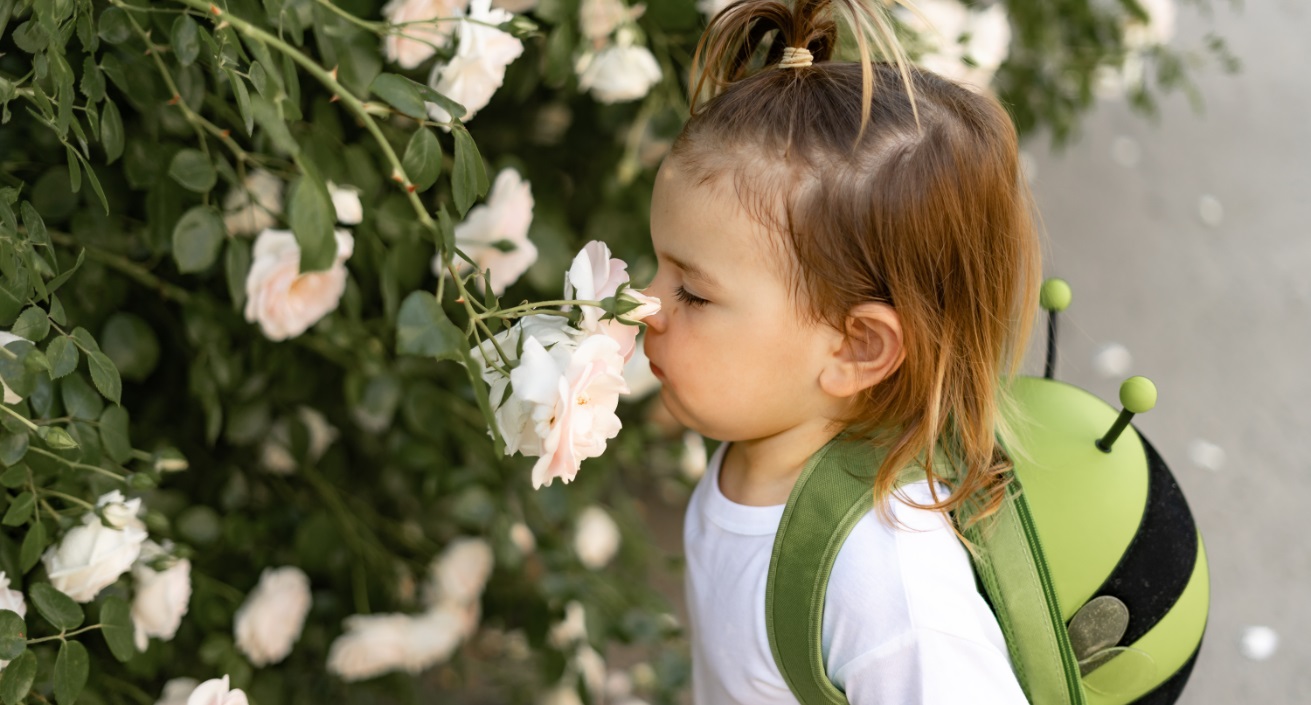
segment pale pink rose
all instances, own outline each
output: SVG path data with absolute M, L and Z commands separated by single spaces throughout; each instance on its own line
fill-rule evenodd
M 663 75 L 659 63 L 647 47 L 621 41 L 606 47 L 595 53 L 585 54 L 574 68 L 579 77 L 579 91 L 590 91 L 594 98 L 600 102 L 608 104 L 638 100 L 646 96 L 652 87 L 660 81 Z
M 633 15 L 634 11 L 629 9 L 623 0 L 582 0 L 579 9 L 579 15 L 580 27 L 584 37 L 593 41 L 604 40 Z M 637 15 L 641 13 L 640 5 L 636 10 Z
M 300 249 L 292 231 L 270 229 L 261 232 L 255 243 L 252 264 L 246 282 L 245 319 L 249 322 L 258 322 L 264 335 L 271 340 L 279 341 L 298 336 L 329 313 L 336 309 L 345 290 L 347 274 L 345 263 L 353 254 L 354 238 L 344 230 L 336 230 L 337 260 L 328 270 L 301 274 L 300 268 Z
M 512 391 L 510 378 L 493 367 L 488 360 L 504 369 L 513 366 L 518 360 L 516 353 L 520 346 L 521 337 L 532 338 L 558 358 L 560 366 L 564 366 L 584 334 L 571 326 L 567 318 L 549 315 L 532 315 L 520 319 L 513 325 L 495 336 L 496 343 L 511 359 L 502 361 L 490 341 L 485 341 L 478 347 L 471 350 L 471 355 L 479 365 L 479 373 L 489 386 L 489 397 L 496 406 L 494 415 L 505 443 L 505 455 L 521 453 L 527 456 L 540 456 L 542 452 L 542 439 L 537 436 L 532 416 L 533 404 Z
M 643 398 L 661 387 L 661 383 L 651 370 L 650 362 L 645 353 L 642 345 L 637 345 L 632 356 L 625 364 L 623 375 L 630 390 L 627 396 L 634 400 Z
M 511 285 L 536 261 L 538 254 L 537 248 L 528 237 L 535 204 L 530 185 L 514 169 L 505 169 L 497 175 L 485 203 L 471 209 L 463 222 L 455 227 L 456 245 L 475 262 L 480 270 L 490 270 L 489 278 L 493 293 L 499 296 Z M 444 266 L 440 255 L 433 259 L 433 271 L 439 276 L 444 275 Z M 457 256 L 456 260 L 464 269 L 468 265 Z
M 224 213 L 223 218 L 226 231 L 233 236 L 252 235 L 277 224 L 277 216 L 281 215 L 283 207 L 284 182 L 273 174 L 263 169 L 253 169 L 247 175 L 241 187 L 233 188 L 225 197 L 223 207 Z
M 352 186 L 339 186 L 330 181 L 326 183 L 330 197 L 334 205 L 337 221 L 345 225 L 357 225 L 362 221 L 363 213 L 359 189 Z
M 22 617 L 26 616 L 27 608 L 23 592 L 9 589 L 10 580 L 4 571 L 0 571 L 0 610 L 10 610 Z M 4 669 L 8 662 L 0 659 L 0 670 Z
M 587 243 L 574 259 L 567 273 L 564 294 L 565 299 L 591 300 L 599 301 L 605 298 L 615 296 L 621 286 L 629 282 L 626 262 L 612 257 L 608 246 L 598 240 Z M 584 307 L 582 312 L 584 321 L 582 327 L 586 329 L 605 314 L 601 309 L 593 307 Z
M 152 565 L 156 560 L 167 557 L 171 547 L 167 541 L 164 547 L 147 540 L 143 546 L 140 557 L 131 570 L 135 581 L 135 594 L 131 610 L 136 647 L 140 651 L 145 651 L 151 636 L 168 642 L 174 637 L 183 617 L 187 613 L 192 590 L 190 575 L 191 565 L 188 559 L 171 559 L 162 570 L 157 571 Z
M 345 619 L 346 632 L 337 638 L 330 647 L 327 663 L 328 670 L 348 682 L 363 680 L 394 671 L 420 672 L 447 660 L 469 633 L 467 609 L 451 609 L 443 606 L 418 615 L 400 614 L 354 615 Z
M 239 689 L 230 689 L 229 676 L 225 675 L 220 679 L 213 679 L 203 682 L 192 691 L 187 701 L 187 705 L 248 705 L 248 700 L 244 692 Z
M 529 527 L 522 522 L 517 522 L 509 528 L 509 538 L 522 555 L 527 555 L 533 553 L 536 548 L 536 540 L 535 536 Z
M 511 381 L 517 395 L 534 404 L 532 417 L 537 435 L 542 439 L 542 454 L 533 469 L 532 478 L 535 489 L 558 478 L 568 483 L 574 478 L 584 459 L 601 455 L 606 447 L 606 441 L 616 436 L 622 425 L 615 413 L 619 395 L 628 391 L 622 374 L 623 364 L 619 343 L 605 335 L 594 335 L 584 339 L 563 366 L 534 339 L 526 339 L 520 363 L 511 373 Z
M 495 92 L 503 83 L 507 66 L 523 53 L 523 43 L 512 35 L 496 27 L 514 18 L 512 14 L 502 9 L 491 9 L 490 0 L 471 0 L 466 17 L 471 21 L 458 21 L 458 46 L 454 57 L 446 64 L 438 63 L 433 66 L 428 82 L 433 89 L 463 106 L 467 112 L 462 120 L 467 121 L 473 118 L 477 111 L 486 106 Z M 434 103 L 428 103 L 428 111 L 434 121 L 448 122 L 453 118 L 445 109 Z
M 310 582 L 307 575 L 297 567 L 288 566 L 275 569 L 265 568 L 258 584 L 251 592 L 234 617 L 234 630 L 237 647 L 255 667 L 259 667 L 280 662 L 288 655 L 300 635 L 311 606 Z
M 444 21 L 408 25 L 387 36 L 384 40 L 384 53 L 387 60 L 407 69 L 415 68 L 435 54 L 436 50 L 447 46 L 458 23 L 454 21 Z M 469 0 L 392 0 L 383 9 L 383 16 L 389 24 L 397 24 L 460 16 L 469 5 Z
M 430 566 L 430 582 L 427 588 L 425 600 L 430 607 L 447 601 L 462 604 L 479 600 L 493 568 L 494 556 L 490 544 L 482 538 L 463 537 L 453 540 Z
M 154 705 L 187 705 L 190 695 L 199 687 L 199 682 L 192 678 L 173 678 L 166 682 L 159 699 Z
M 620 531 L 610 515 L 598 506 L 590 506 L 579 513 L 574 540 L 574 549 L 580 561 L 587 568 L 597 570 L 604 567 L 612 560 L 618 549 L 621 541 Z
M 59 543 L 49 548 L 42 557 L 51 584 L 77 602 L 84 603 L 91 602 L 102 589 L 115 582 L 121 575 L 129 570 L 140 554 L 142 544 L 147 538 L 146 525 L 137 517 L 140 507 L 141 499 L 126 500 L 120 491 L 115 490 L 100 497 L 97 506 L 105 520 L 90 511 L 83 515 L 81 524 L 70 529 Z

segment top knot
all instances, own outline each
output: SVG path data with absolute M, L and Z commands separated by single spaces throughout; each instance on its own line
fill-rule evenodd
M 806 47 L 785 47 L 783 51 L 781 59 L 778 65 L 780 69 L 800 68 L 812 66 L 813 61 L 813 55 Z

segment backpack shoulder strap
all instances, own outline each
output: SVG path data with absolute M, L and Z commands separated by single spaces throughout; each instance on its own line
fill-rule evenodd
M 828 678 L 822 654 L 822 627 L 826 588 L 837 555 L 854 526 L 873 506 L 874 478 L 884 454 L 867 441 L 839 435 L 811 457 L 793 487 L 775 539 L 766 586 L 766 619 L 771 651 L 789 688 L 803 705 L 848 705 L 845 696 Z M 909 470 L 898 484 L 916 479 L 917 474 Z

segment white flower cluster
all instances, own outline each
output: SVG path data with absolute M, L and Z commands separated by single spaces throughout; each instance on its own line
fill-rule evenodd
M 395 671 L 420 672 L 447 660 L 459 645 L 477 630 L 481 614 L 481 596 L 493 568 L 494 558 L 490 545 L 480 538 L 461 538 L 451 543 L 431 565 L 429 580 L 424 590 L 425 612 L 418 614 L 395 613 L 351 616 L 345 620 L 345 632 L 334 641 L 330 648 L 327 661 L 328 669 L 346 681 L 358 681 Z
M 497 424 L 506 443 L 506 454 L 518 453 L 539 458 L 531 474 L 535 489 L 559 479 L 572 481 L 584 459 L 599 456 L 622 426 L 615 412 L 620 394 L 629 392 L 623 373 L 625 364 L 635 353 L 639 321 L 659 311 L 660 301 L 627 288 L 629 280 L 624 261 L 611 258 L 609 248 L 597 241 L 587 244 L 573 262 L 566 277 L 565 298 L 596 302 L 615 296 L 636 308 L 606 321 L 597 307 L 584 307 L 577 327 L 565 316 L 545 314 L 529 315 L 472 351 L 482 377 L 490 385 Z
M 253 666 L 260 667 L 278 663 L 285 659 L 300 636 L 312 602 L 309 577 L 300 569 L 293 566 L 264 569 L 258 584 L 248 595 L 234 617 L 234 632 L 236 646 L 247 658 Z
M 265 336 L 272 340 L 279 341 L 298 336 L 326 315 L 336 309 L 345 290 L 347 273 L 345 262 L 353 255 L 354 239 L 348 231 L 339 229 L 335 231 L 337 254 L 334 264 L 326 271 L 304 273 L 300 271 L 300 249 L 292 231 L 275 229 L 282 212 L 284 184 L 278 177 L 262 169 L 254 169 L 247 176 L 241 186 L 228 193 L 224 202 L 224 222 L 228 234 L 233 237 L 257 234 L 252 261 L 245 285 L 247 299 L 244 314 L 247 321 L 258 323 Z M 358 189 L 328 182 L 327 186 L 339 224 L 356 225 L 362 221 L 363 210 Z
M 592 44 L 577 60 L 575 69 L 579 77 L 579 90 L 589 91 L 598 101 L 609 104 L 637 100 L 647 95 L 652 87 L 662 79 L 662 71 L 652 52 L 639 42 L 639 34 L 635 22 L 645 9 L 643 5 L 628 7 L 623 0 L 582 0 L 580 7 L 580 25 L 584 36 Z
M 918 58 L 919 65 L 944 77 L 976 90 L 988 90 L 995 73 L 1008 56 L 1011 37 L 1009 18 L 1003 3 L 993 3 L 986 7 L 969 7 L 958 0 L 916 0 L 915 5 L 917 12 L 902 12 L 901 17 L 908 29 L 916 33 L 928 49 Z

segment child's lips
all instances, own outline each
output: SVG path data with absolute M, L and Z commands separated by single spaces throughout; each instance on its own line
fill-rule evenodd
M 665 381 L 665 376 L 662 370 L 654 363 L 650 363 L 650 368 L 652 372 L 657 378 L 663 382 Z

